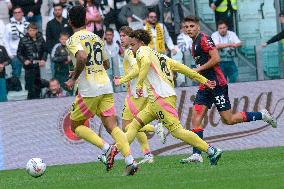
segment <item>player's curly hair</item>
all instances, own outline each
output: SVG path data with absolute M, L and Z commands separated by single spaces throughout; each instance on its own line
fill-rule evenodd
M 129 37 L 134 38 L 138 40 L 143 42 L 146 46 L 147 45 L 149 44 L 151 40 L 151 36 L 150 35 L 147 31 L 142 29 L 137 29 L 139 30 L 134 30 L 129 36 Z
M 86 8 L 82 6 L 75 6 L 71 8 L 68 13 L 68 18 L 70 21 L 73 27 L 78 28 L 85 26 L 86 12 Z

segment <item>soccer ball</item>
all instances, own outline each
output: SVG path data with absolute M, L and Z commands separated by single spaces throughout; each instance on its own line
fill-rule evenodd
M 26 165 L 26 170 L 28 173 L 29 174 L 34 177 L 38 177 L 42 176 L 45 172 L 46 168 L 46 165 L 41 158 L 33 158 L 29 160 Z

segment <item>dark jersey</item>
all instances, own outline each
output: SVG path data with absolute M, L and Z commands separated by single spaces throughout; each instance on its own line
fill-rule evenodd
M 214 49 L 216 47 L 212 39 L 207 35 L 203 33 L 199 33 L 199 34 L 193 42 L 192 47 L 192 55 L 194 59 L 197 66 L 200 66 L 206 64 L 210 58 L 209 51 Z M 212 81 L 216 81 L 216 84 L 222 86 L 227 85 L 227 82 L 221 69 L 219 65 L 220 64 L 215 65 L 215 66 L 201 72 L 199 73 L 208 79 Z

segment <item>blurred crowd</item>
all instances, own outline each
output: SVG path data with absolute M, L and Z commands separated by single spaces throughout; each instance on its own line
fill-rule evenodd
M 86 29 L 96 34 L 105 40 L 105 49 L 111 61 L 111 68 L 107 71 L 111 79 L 116 75 L 123 75 L 122 62 L 123 49 L 120 44 L 120 40 L 118 31 L 123 25 L 128 25 L 134 29 L 138 29 L 143 28 L 151 34 L 152 39 L 150 46 L 159 52 L 167 54 L 178 61 L 183 62 L 183 54 L 191 52 L 192 40 L 183 31 L 183 27 L 181 23 L 184 17 L 184 10 L 180 0 L 81 0 L 74 1 L 62 0 L 48 0 L 48 21 L 46 25 L 43 25 L 43 14 L 40 7 L 47 1 L 37 0 L 6 0 L 10 21 L 6 26 L 0 21 L 2 40 L 0 43 L 0 101 L 7 101 L 7 93 L 10 91 L 20 91 L 24 89 L 28 91 L 27 99 L 48 98 L 74 95 L 75 91 L 71 91 L 65 88 L 64 82 L 68 80 L 69 74 L 74 68 L 65 46 L 66 41 L 73 33 L 67 19 L 68 11 L 72 6 L 81 5 L 87 8 L 86 20 L 87 24 Z M 236 82 L 238 78 L 238 71 L 236 66 L 233 61 L 234 53 L 235 49 L 241 47 L 241 42 L 234 31 L 233 22 L 237 9 L 236 0 L 209 0 L 209 5 L 215 13 L 217 31 L 213 33 L 212 38 L 216 44 L 222 58 L 221 67 L 230 82 Z M 42 79 L 40 68 L 47 66 L 48 60 L 53 78 L 49 81 Z M 12 76 L 6 79 L 5 66 L 10 64 L 12 68 Z M 185 79 L 177 75 L 176 80 L 176 86 L 184 86 Z M 21 74 L 24 74 L 25 82 L 23 85 L 20 79 Z M 124 87 L 120 88 L 114 87 L 116 92 L 122 91 Z
M 1 55 L 0 65 L 1 77 L 0 86 L 2 95 L 0 101 L 7 101 L 7 92 L 12 91 L 20 91 L 24 89 L 28 91 L 27 99 L 34 99 L 46 97 L 53 97 L 70 95 L 74 95 L 74 91 L 70 91 L 65 88 L 64 82 L 68 81 L 69 74 L 74 68 L 65 46 L 66 41 L 73 32 L 67 21 L 68 10 L 75 5 L 81 5 L 87 8 L 86 20 L 87 24 L 86 29 L 104 38 L 105 44 L 105 49 L 111 61 L 111 68 L 107 71 L 111 79 L 115 75 L 122 75 L 122 70 L 121 61 L 123 53 L 123 49 L 120 45 L 120 40 L 118 30 L 125 25 L 129 25 L 135 29 L 144 28 L 152 32 L 153 42 L 151 45 L 161 53 L 177 54 L 177 37 L 180 32 L 180 23 L 183 18 L 183 11 L 180 1 L 164 0 L 145 1 L 135 0 L 128 1 L 124 0 L 111 1 L 99 0 L 81 0 L 77 1 L 59 0 L 48 1 L 48 21 L 45 27 L 43 24 L 43 15 L 41 12 L 42 3 L 46 3 L 41 0 L 6 0 L 10 21 L 4 28 L 1 47 L 0 49 Z M 41 68 L 47 66 L 48 60 L 52 74 L 51 82 L 41 78 Z M 5 68 L 9 63 L 12 68 L 12 77 L 5 79 Z M 25 81 L 23 86 L 20 79 L 21 74 L 24 74 Z M 58 90 L 54 90 L 54 85 L 57 85 Z M 116 92 L 124 89 L 115 88 Z

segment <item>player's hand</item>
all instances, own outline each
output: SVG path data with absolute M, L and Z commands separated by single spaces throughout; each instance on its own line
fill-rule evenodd
M 206 84 L 205 82 L 205 86 L 211 89 L 214 89 L 216 86 L 216 81 L 214 81 L 208 80 Z
M 34 13 L 30 11 L 31 12 L 28 12 L 27 16 L 29 17 L 33 17 L 34 15 Z
M 25 60 L 24 63 L 24 65 L 28 65 L 32 63 L 31 62 L 30 60 Z
M 65 81 L 66 88 L 70 90 L 72 90 L 75 84 L 75 80 L 71 78 L 66 82 Z
M 176 49 L 172 49 L 171 51 L 172 55 L 176 55 L 177 54 L 177 50 Z
M 139 97 L 143 97 L 143 88 L 139 89 L 136 89 L 136 93 Z
M 115 76 L 113 80 L 113 81 L 115 85 L 115 86 L 119 86 L 120 84 L 120 77 L 116 76 Z
M 265 48 L 267 45 L 267 43 L 264 43 L 260 46 L 263 48 Z

